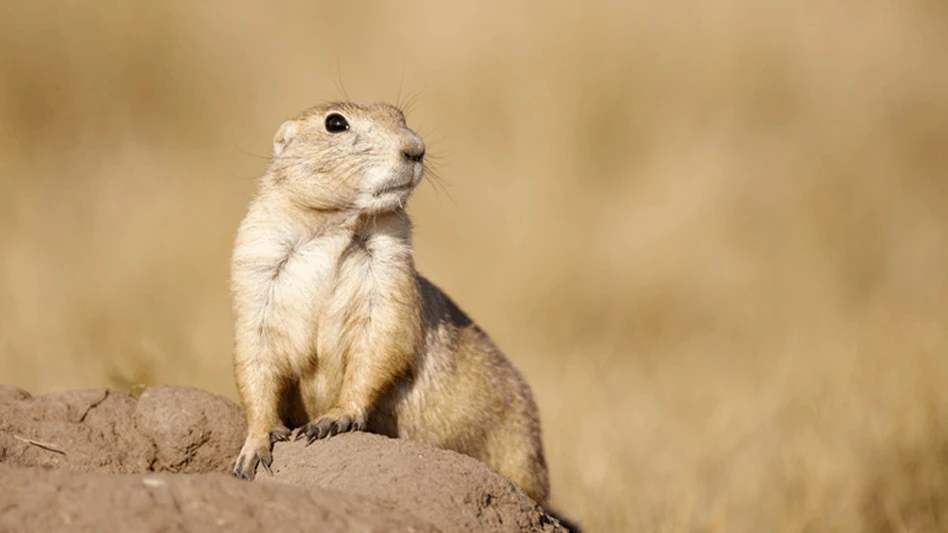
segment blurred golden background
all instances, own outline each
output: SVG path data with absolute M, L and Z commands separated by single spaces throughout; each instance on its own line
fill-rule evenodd
M 281 122 L 322 99 L 412 100 L 408 123 L 425 137 L 447 191 L 423 184 L 413 200 L 418 267 L 456 299 L 498 342 L 531 383 L 541 406 L 555 505 L 593 531 L 934 531 L 948 527 L 948 4 L 938 0 L 808 1 L 457 3 L 416 0 L 394 3 L 35 2 L 2 1 L 0 18 L 0 381 L 38 392 L 105 385 L 126 391 L 140 383 L 191 384 L 235 398 L 231 367 L 231 323 L 227 281 L 230 246 Z

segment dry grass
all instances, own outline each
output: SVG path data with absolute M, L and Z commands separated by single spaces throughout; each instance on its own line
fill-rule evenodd
M 130 390 L 138 383 L 170 382 L 200 386 L 233 397 L 227 269 L 231 241 L 279 122 L 318 100 L 340 96 L 339 78 L 353 100 L 393 100 L 414 95 L 410 122 L 426 137 L 451 195 L 421 189 L 413 203 L 418 266 L 461 302 L 524 370 L 540 401 L 557 505 L 596 531 L 948 531 L 948 64 L 948 4 L 930 0 L 851 2 L 616 2 L 448 6 L 424 0 L 377 6 L 227 3 L 5 2 L 0 9 L 0 380 L 38 392 L 105 385 Z

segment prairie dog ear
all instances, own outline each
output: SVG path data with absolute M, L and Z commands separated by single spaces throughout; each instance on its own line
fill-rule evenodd
M 298 129 L 298 123 L 294 120 L 288 120 L 282 124 L 273 139 L 273 157 L 275 158 L 281 155 L 285 149 L 293 140 L 296 136 Z

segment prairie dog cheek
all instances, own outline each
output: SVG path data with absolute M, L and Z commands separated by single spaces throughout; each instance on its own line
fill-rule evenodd
M 392 179 L 393 173 L 390 167 L 380 166 L 373 166 L 365 171 L 362 182 L 362 191 L 367 194 L 372 194 L 376 191 L 386 186 Z

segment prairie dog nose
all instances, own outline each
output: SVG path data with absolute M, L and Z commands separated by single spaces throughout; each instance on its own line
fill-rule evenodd
M 425 145 L 421 138 L 416 134 L 412 133 L 403 143 L 401 150 L 404 157 L 408 160 L 414 162 L 420 162 L 422 161 L 426 151 Z

